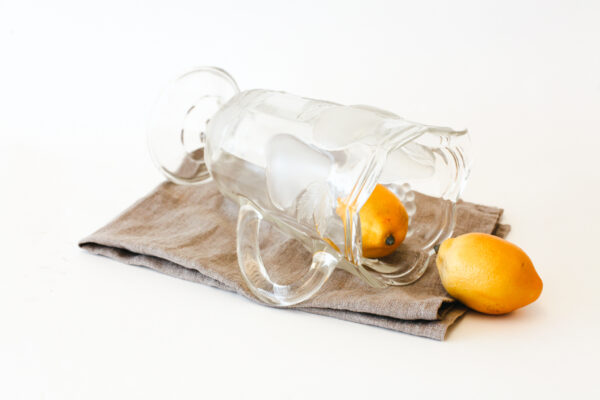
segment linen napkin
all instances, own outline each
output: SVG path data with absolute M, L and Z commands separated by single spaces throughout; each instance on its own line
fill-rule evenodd
M 103 255 L 128 264 L 148 267 L 166 274 L 238 293 L 256 302 L 261 302 L 248 289 L 239 270 L 236 253 L 236 234 L 237 204 L 224 197 L 213 182 L 199 186 L 183 186 L 164 182 L 149 194 L 138 201 L 107 225 L 80 241 L 80 247 L 92 253 Z M 380 327 L 443 341 L 448 328 L 466 312 L 466 308 L 449 296 L 442 285 L 433 259 L 424 276 L 412 285 L 374 289 L 358 278 L 342 270 L 336 270 L 318 293 L 312 298 L 291 308 L 308 312 Z M 296 241 L 285 237 L 264 223 L 261 227 L 261 255 L 279 282 L 292 280 L 295 273 L 305 269 L 312 256 Z M 455 235 L 470 232 L 482 232 L 504 237 L 511 227 L 499 223 L 502 209 L 460 201 L 457 205 L 457 220 Z M 434 199 L 424 196 L 418 196 L 416 207 L 427 207 Z

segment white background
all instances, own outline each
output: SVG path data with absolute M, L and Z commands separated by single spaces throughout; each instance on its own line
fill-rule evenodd
M 87 2 L 0 0 L 0 247 L 0 399 L 224 398 L 599 398 L 600 321 L 599 271 L 600 195 L 600 3 L 573 1 L 463 2 L 283 2 L 171 1 L 167 2 L 119 1 Z M 505 208 L 505 219 L 514 229 L 508 238 L 528 252 L 544 282 L 544 293 L 535 304 L 500 318 L 470 313 L 440 342 L 303 313 L 261 307 L 235 295 L 87 254 L 75 247 L 78 240 L 101 226 L 163 180 L 150 161 L 145 144 L 145 123 L 154 100 L 168 81 L 192 67 L 207 64 L 223 67 L 235 77 L 242 89 L 269 88 L 350 104 L 372 104 L 422 122 L 470 128 L 477 160 L 464 199 Z

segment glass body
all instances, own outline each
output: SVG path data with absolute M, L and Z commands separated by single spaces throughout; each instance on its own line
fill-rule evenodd
M 389 112 L 366 106 L 345 106 L 325 101 L 304 98 L 286 93 L 261 89 L 238 92 L 234 80 L 221 70 L 202 68 L 180 78 L 155 113 L 156 118 L 151 127 L 150 140 L 155 160 L 167 177 L 179 183 L 200 183 L 213 179 L 223 194 L 240 204 L 237 231 L 237 250 L 240 269 L 251 290 L 261 299 L 277 305 L 292 305 L 307 299 L 319 290 L 335 268 L 341 268 L 360 277 L 374 287 L 410 284 L 423 274 L 434 252 L 434 246 L 450 236 L 454 227 L 455 205 L 468 176 L 467 132 L 411 122 Z M 409 217 L 409 228 L 405 239 L 394 253 L 381 259 L 365 258 L 362 251 L 360 210 L 378 183 L 386 187 L 403 203 Z M 260 256 L 259 232 L 262 221 L 270 223 L 286 234 L 302 242 L 314 257 L 303 276 L 291 284 L 283 285 L 273 281 Z M 431 196 L 439 199 L 434 207 L 419 208 L 421 196 Z M 195 162 L 196 168 L 184 173 L 176 166 L 185 159 Z M 175 111 L 164 110 L 174 107 L 174 97 L 180 100 L 183 118 Z M 170 148 L 163 144 L 173 135 L 180 140 Z M 166 132 L 170 123 L 179 129 L 179 135 Z M 186 99 L 181 90 L 197 94 Z M 170 166 L 165 166 L 168 157 L 173 160 Z

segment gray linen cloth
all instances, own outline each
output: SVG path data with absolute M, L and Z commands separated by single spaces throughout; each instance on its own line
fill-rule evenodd
M 255 301 L 260 302 L 248 289 L 238 268 L 236 252 L 236 231 L 237 205 L 222 195 L 214 183 L 197 186 L 182 186 L 165 182 L 137 202 L 111 222 L 79 243 L 82 248 L 92 253 L 106 256 L 128 264 L 143 266 L 180 278 L 235 292 Z M 443 341 L 449 327 L 466 312 L 466 308 L 449 296 L 442 286 L 433 260 L 423 277 L 412 285 L 375 289 L 345 271 L 336 270 L 320 291 L 312 298 L 293 307 L 294 309 L 380 327 Z M 306 268 L 312 256 L 296 241 L 284 237 L 264 223 L 261 235 L 261 252 L 266 264 L 277 280 L 283 283 L 293 280 L 294 275 Z M 502 209 L 462 202 L 457 203 L 457 223 L 454 235 L 470 232 L 483 232 L 505 237 L 510 226 L 499 224 Z M 416 207 L 432 205 L 420 203 L 434 201 L 425 197 L 418 197 Z

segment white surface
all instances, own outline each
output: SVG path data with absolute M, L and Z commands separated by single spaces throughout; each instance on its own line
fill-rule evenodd
M 600 321 L 598 243 L 600 232 L 598 151 L 600 142 L 600 2 L 388 2 L 300 2 L 296 5 L 279 2 L 170 1 L 168 6 L 152 2 L 31 2 L 0 1 L 0 174 L 3 184 L 0 212 L 0 399 L 216 398 L 450 398 L 597 398 Z M 75 246 L 79 239 L 102 225 L 162 180 L 146 152 L 144 131 L 149 109 L 164 83 L 194 65 L 218 64 L 234 75 L 242 89 L 264 87 L 350 104 L 365 103 L 395 111 L 414 120 L 470 128 L 478 157 L 465 199 L 505 207 L 505 221 L 514 226 L 509 238 L 530 254 L 546 286 L 535 304 L 501 318 L 468 313 L 443 343 L 309 314 L 260 307 L 235 295 L 87 254 Z

